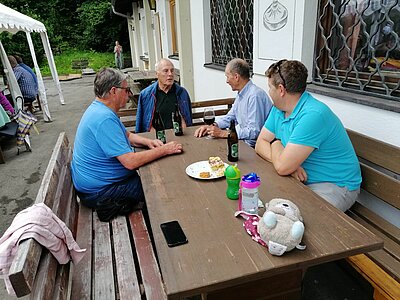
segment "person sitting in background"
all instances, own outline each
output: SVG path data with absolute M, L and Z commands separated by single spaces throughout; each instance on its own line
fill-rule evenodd
M 161 157 L 182 152 L 182 145 L 172 141 L 164 145 L 161 141 L 145 138 L 127 131 L 117 115 L 118 110 L 125 106 L 131 93 L 125 75 L 119 70 L 108 68 L 104 68 L 97 73 L 94 83 L 94 90 L 96 98 L 84 113 L 78 126 L 74 143 L 73 159 L 71 164 L 72 180 L 82 204 L 96 210 L 100 221 L 107 221 L 117 215 L 130 213 L 136 203 L 144 201 L 144 195 L 139 175 L 136 170 L 143 165 Z M 132 146 L 151 148 L 146 151 L 136 152 L 132 149 Z
M 229 133 L 225 128 L 229 128 L 231 120 L 235 120 L 237 134 L 239 139 L 242 139 L 253 148 L 261 129 L 272 107 L 272 103 L 265 91 L 260 88 L 253 83 L 250 78 L 250 68 L 247 62 L 243 59 L 235 58 L 228 63 L 225 70 L 226 82 L 231 86 L 232 90 L 238 92 L 231 110 L 223 117 L 210 126 L 206 125 L 200 127 L 195 132 L 195 137 L 201 137 L 207 134 L 217 138 L 227 138 Z
M 20 56 L 16 55 L 14 55 L 15 59 L 16 59 L 19 66 L 20 66 L 29 72 L 32 76 L 35 82 L 37 87 L 38 87 L 38 80 L 36 75 L 33 71 L 32 68 L 25 64 Z
M 155 111 L 158 111 L 164 124 L 165 129 L 169 129 L 173 128 L 171 115 L 175 110 L 175 105 L 177 102 L 181 116 L 182 114 L 183 127 L 190 126 L 192 125 L 192 121 L 191 102 L 190 97 L 186 89 L 173 82 L 175 69 L 171 61 L 167 59 L 163 58 L 155 65 L 156 75 L 158 80 L 140 92 L 136 117 L 136 131 L 137 133 L 150 131 L 153 125 Z
M 0 90 L 0 104 L 9 116 L 16 114 L 15 113 L 14 109 L 8 100 Z
M 306 84 L 308 73 L 306 67 L 299 61 L 282 60 L 271 65 L 266 72 L 268 80 L 269 94 L 274 102 L 274 106 L 258 138 L 255 149 L 257 153 L 264 159 L 271 162 L 279 175 L 290 175 L 303 182 L 316 193 L 340 210 L 345 211 L 353 205 L 360 190 L 361 176 L 360 165 L 350 140 L 343 125 L 339 119 L 330 109 L 327 105 L 319 101 L 306 91 Z
M 38 92 L 38 87 L 33 76 L 29 72 L 19 65 L 18 65 L 17 61 L 15 57 L 10 55 L 8 58 L 19 86 L 24 100 L 24 105 L 28 106 L 28 109 L 33 113 L 33 108 L 32 104 L 36 99 Z

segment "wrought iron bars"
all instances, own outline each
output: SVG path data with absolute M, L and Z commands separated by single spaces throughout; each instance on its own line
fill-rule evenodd
M 233 58 L 241 58 L 247 61 L 252 68 L 253 54 L 253 0 L 210 0 L 211 11 L 212 53 L 212 63 L 219 65 L 224 66 Z
M 324 0 L 320 2 L 317 31 L 314 78 L 314 83 L 331 86 L 345 90 L 356 90 L 363 94 L 379 95 L 392 100 L 400 101 L 400 45 L 399 41 L 400 25 L 400 0 Z

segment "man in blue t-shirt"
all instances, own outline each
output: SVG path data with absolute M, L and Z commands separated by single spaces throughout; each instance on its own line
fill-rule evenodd
M 270 66 L 266 73 L 268 78 L 269 94 L 274 102 L 274 106 L 260 134 L 255 147 L 257 153 L 266 160 L 272 162 L 279 175 L 291 175 L 308 185 L 311 189 L 340 210 L 345 211 L 353 205 L 360 191 L 361 175 L 359 163 L 349 138 L 344 127 L 338 117 L 324 104 L 305 91 L 308 72 L 305 66 L 299 61 L 282 60 Z
M 159 140 L 151 140 L 127 131 L 117 115 L 118 110 L 125 106 L 131 93 L 125 76 L 121 71 L 109 68 L 104 68 L 97 73 L 94 84 L 95 99 L 85 112 L 78 126 L 74 144 L 74 150 L 71 166 L 73 183 L 83 205 L 96 209 L 100 221 L 107 221 L 117 215 L 130 213 L 136 203 L 144 201 L 144 195 L 140 179 L 136 170 L 143 165 L 164 156 L 182 152 L 182 145 L 174 141 L 164 144 Z M 131 146 L 150 148 L 146 151 L 135 152 Z

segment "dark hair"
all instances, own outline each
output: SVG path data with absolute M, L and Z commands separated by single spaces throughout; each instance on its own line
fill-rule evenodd
M 284 86 L 289 93 L 302 93 L 306 90 L 308 71 L 304 64 L 299 61 L 293 60 L 280 60 L 269 67 L 265 74 L 268 78 L 272 79 L 272 84 L 277 87 L 280 83 Z
M 18 63 L 18 64 L 23 63 L 23 61 L 21 57 L 17 55 L 14 55 L 15 58 Z
M 8 59 L 12 68 L 16 67 L 18 65 L 17 61 L 15 57 L 11 55 L 10 56 L 9 54 Z
M 228 62 L 227 66 L 227 70 L 231 73 L 235 73 L 239 74 L 242 78 L 247 79 L 251 78 L 250 77 L 250 68 L 248 63 L 244 60 L 239 58 L 235 58 Z
M 94 82 L 94 92 L 96 96 L 100 98 L 104 98 L 111 89 L 113 87 L 119 87 L 126 78 L 125 74 L 119 70 L 114 69 L 110 68 L 101 68 L 96 75 Z

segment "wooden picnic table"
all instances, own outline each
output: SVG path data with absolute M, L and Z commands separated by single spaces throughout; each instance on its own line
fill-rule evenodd
M 128 75 L 131 81 L 141 84 L 140 85 L 140 89 L 143 89 L 150 85 L 153 81 L 157 80 L 156 73 L 155 71 L 134 71 L 132 72 L 128 72 Z
M 174 137 L 172 130 L 167 130 L 167 140 L 176 140 L 183 144 L 184 153 L 157 160 L 140 168 L 140 173 L 145 195 L 156 250 L 168 298 L 172 299 L 201 294 L 208 299 L 250 299 L 274 294 L 286 299 L 300 298 L 302 277 L 306 269 L 311 266 L 382 248 L 384 242 L 342 212 L 332 206 L 301 183 L 290 177 L 278 176 L 271 164 L 261 159 L 252 148 L 240 141 L 238 166 L 242 173 L 256 172 L 262 181 L 259 191 L 260 198 L 265 202 L 277 197 L 289 199 L 296 203 L 300 209 L 304 219 L 305 231 L 303 242 L 307 247 L 304 251 L 295 249 L 280 257 L 270 255 L 266 248 L 253 241 L 243 228 L 243 220 L 234 217 L 238 202 L 227 199 L 225 194 L 226 186 L 225 178 L 213 180 L 199 180 L 189 177 L 185 172 L 186 167 L 194 162 L 205 160 L 210 156 L 219 156 L 226 162 L 227 143 L 225 139 L 209 139 L 192 137 L 196 127 L 185 128 L 183 137 Z M 171 220 L 178 220 L 189 241 L 187 244 L 172 248 L 168 247 L 160 228 L 160 224 Z M 153 139 L 154 132 L 141 134 Z

